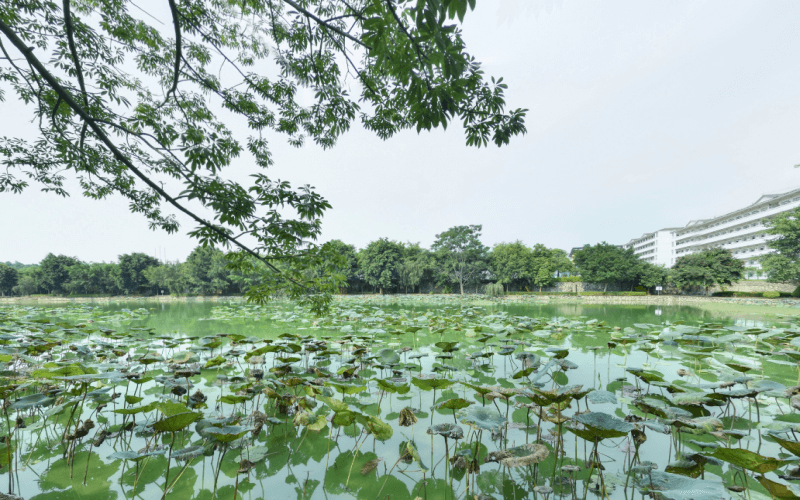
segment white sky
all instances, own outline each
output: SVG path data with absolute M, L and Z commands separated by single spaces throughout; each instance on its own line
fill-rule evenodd
M 643 233 L 721 214 L 754 202 L 761 194 L 784 191 L 800 186 L 800 120 L 800 1 L 668 1 L 480 0 L 476 11 L 468 15 L 464 30 L 470 52 L 480 60 L 487 75 L 503 76 L 508 84 L 507 101 L 510 108 L 528 107 L 528 135 L 515 138 L 507 148 L 468 149 L 458 125 L 430 133 L 405 132 L 385 143 L 357 126 L 327 152 L 311 145 L 295 150 L 274 139 L 276 166 L 268 172 L 273 177 L 313 186 L 334 205 L 323 221 L 324 240 L 337 238 L 361 247 L 380 237 L 431 244 L 436 234 L 456 225 L 481 224 L 486 245 L 519 239 L 529 245 L 539 243 L 564 249 L 605 240 L 619 245 Z M 0 194 L 0 261 L 38 262 L 49 252 L 71 255 L 86 261 L 113 261 L 119 254 L 141 251 L 172 260 L 185 258 L 196 244 L 184 233 L 173 235 L 150 231 L 144 218 L 129 213 L 124 199 L 98 202 L 83 198 L 77 190 L 66 200 L 30 189 L 22 195 Z M 12 103 L 0 104 L 0 136 L 30 129 L 24 109 Z M 230 170 L 239 179 L 256 169 L 245 159 Z

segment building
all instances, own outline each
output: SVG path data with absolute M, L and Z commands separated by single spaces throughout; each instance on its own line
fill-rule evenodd
M 625 249 L 633 248 L 634 254 L 641 259 L 657 265 L 663 265 L 670 268 L 674 262 L 674 251 L 675 231 L 679 228 L 666 228 L 653 232 L 644 234 L 640 237 L 632 240 L 621 247 Z
M 728 250 L 737 258 L 743 261 L 747 269 L 745 277 L 753 279 L 763 279 L 767 276 L 762 272 L 758 258 L 770 252 L 767 242 L 774 237 L 766 234 L 767 227 L 766 222 L 781 213 L 793 210 L 800 205 L 800 188 L 778 194 L 766 194 L 751 204 L 735 211 L 715 217 L 690 221 L 685 227 L 663 229 L 651 233 L 647 233 L 622 246 L 626 248 L 633 247 L 636 254 L 641 258 L 650 262 L 671 267 L 679 257 L 710 248 L 719 247 Z

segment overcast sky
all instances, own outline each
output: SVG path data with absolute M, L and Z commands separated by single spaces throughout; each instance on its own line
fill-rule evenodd
M 518 240 L 566 249 L 602 241 L 619 244 L 656 229 L 685 225 L 689 220 L 717 216 L 753 202 L 761 195 L 800 187 L 800 122 L 800 1 L 669 1 L 479 0 L 476 11 L 468 15 L 464 28 L 469 51 L 484 63 L 485 73 L 506 78 L 508 106 L 528 108 L 527 135 L 513 139 L 510 147 L 466 148 L 462 131 L 456 126 L 430 133 L 404 132 L 385 143 L 357 126 L 329 152 L 309 145 L 296 150 L 274 140 L 276 164 L 268 174 L 295 184 L 311 184 L 334 205 L 323 221 L 324 240 L 337 238 L 360 247 L 380 237 L 431 245 L 436 234 L 456 225 L 482 224 L 484 244 Z M 184 259 L 196 244 L 186 235 L 150 231 L 144 218 L 129 213 L 124 199 L 92 201 L 76 192 L 65 200 L 30 189 L 22 195 L 0 194 L 0 261 L 38 262 L 49 252 L 67 254 L 88 261 L 114 261 L 122 253 L 140 251 L 171 260 Z M 0 135 L 11 135 L 30 127 L 22 107 L 0 103 Z M 241 161 L 230 174 L 241 177 L 255 169 Z

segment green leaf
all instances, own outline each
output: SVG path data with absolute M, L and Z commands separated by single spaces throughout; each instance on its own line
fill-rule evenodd
M 202 417 L 202 414 L 193 412 L 188 412 L 184 413 L 181 413 L 170 416 L 154 423 L 153 426 L 157 431 L 164 432 L 176 432 L 182 430 Z
M 712 456 L 736 466 L 762 474 L 776 469 L 784 465 L 789 462 L 769 457 L 766 457 L 745 449 L 739 449 L 719 448 L 714 451 Z

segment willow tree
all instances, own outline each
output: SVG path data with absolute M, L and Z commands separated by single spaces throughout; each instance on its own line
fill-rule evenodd
M 458 120 L 463 126 L 468 146 L 506 145 L 512 136 L 525 132 L 523 109 L 506 111 L 502 79 L 486 79 L 478 63 L 466 50 L 459 25 L 476 0 L 154 0 L 136 3 L 130 0 L 6 0 L 0 3 L 0 98 L 25 104 L 39 129 L 35 137 L 12 136 L 0 138 L 0 191 L 19 192 L 34 184 L 64 197 L 66 177 L 77 178 L 84 195 L 99 199 L 120 194 L 129 200 L 130 210 L 146 217 L 152 228 L 175 232 L 180 228 L 175 215 L 181 212 L 195 223 L 188 233 L 202 244 L 231 248 L 237 268 L 263 268 L 267 271 L 262 285 L 250 289 L 249 299 L 260 301 L 278 289 L 323 307 L 342 276 L 311 277 L 302 270 L 334 258 L 313 242 L 320 234 L 320 220 L 330 203 L 309 185 L 295 187 L 264 172 L 274 162 L 269 143 L 280 138 L 297 147 L 310 140 L 327 149 L 356 121 L 385 140 L 405 129 L 428 130 Z M 249 183 L 233 182 L 224 169 L 239 160 L 257 166 Z M 313 102 L 304 107 L 297 98 L 302 87 L 313 91 Z M 239 126 L 247 126 L 248 134 L 231 132 Z

